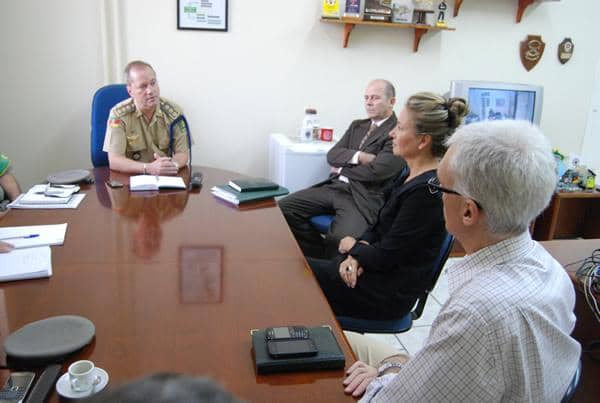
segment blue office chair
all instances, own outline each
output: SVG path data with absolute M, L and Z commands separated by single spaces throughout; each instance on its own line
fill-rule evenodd
M 328 231 L 334 218 L 334 215 L 318 215 L 320 216 L 315 216 L 311 217 L 309 221 L 314 228 L 322 234 L 326 234 Z
M 581 377 L 582 364 L 581 359 L 578 364 L 578 366 L 574 375 L 562 400 L 561 399 L 561 403 L 569 403 L 572 399 L 574 395 Z
M 106 152 L 102 151 L 105 136 L 107 120 L 111 108 L 121 101 L 129 97 L 125 84 L 111 84 L 98 89 L 94 95 L 92 103 L 91 120 L 91 159 L 94 167 L 108 166 L 108 157 Z
M 361 319 L 344 316 L 338 316 L 337 319 L 342 329 L 362 333 L 400 333 L 408 331 L 412 326 L 413 321 L 421 317 L 423 312 L 428 295 L 434 287 L 450 254 L 454 239 L 452 235 L 447 233 L 441 247 L 439 255 L 433 264 L 433 271 L 430 284 L 418 297 L 416 306 L 413 311 L 409 312 L 401 318 L 392 320 L 375 320 Z

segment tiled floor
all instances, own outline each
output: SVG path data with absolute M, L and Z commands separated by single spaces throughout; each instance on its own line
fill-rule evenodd
M 401 353 L 413 355 L 423 346 L 424 342 L 428 335 L 432 323 L 442 306 L 448 298 L 448 284 L 445 269 L 441 274 L 434 289 L 428 298 L 426 304 L 423 314 L 420 319 L 414 322 L 412 328 L 408 331 L 404 333 L 392 334 L 365 334 L 368 336 L 389 344 L 395 347 Z

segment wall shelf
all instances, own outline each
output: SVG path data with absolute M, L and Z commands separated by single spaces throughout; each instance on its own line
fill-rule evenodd
M 533 4 L 536 0 L 519 0 L 518 2 L 516 18 L 516 23 L 520 23 L 525 10 L 529 5 Z M 463 0 L 455 0 L 454 9 L 454 17 L 456 17 L 457 16 L 461 6 L 463 2 Z
M 321 18 L 321 22 L 330 23 L 344 24 L 344 30 L 343 47 L 347 49 L 350 34 L 356 25 L 364 25 L 377 26 L 391 28 L 410 29 L 414 29 L 413 51 L 417 53 L 421 37 L 429 31 L 442 31 L 440 30 L 454 31 L 456 28 L 446 27 L 441 27 L 422 24 L 416 24 L 394 23 L 386 22 L 366 21 L 354 18 L 347 18 L 335 19 Z

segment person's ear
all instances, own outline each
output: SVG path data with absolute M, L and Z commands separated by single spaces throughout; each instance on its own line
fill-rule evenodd
M 390 101 L 390 106 L 394 107 L 393 106 L 395 105 L 396 101 L 396 97 L 391 97 L 389 103 Z
M 128 93 L 131 98 L 132 96 L 132 90 L 130 85 L 128 84 L 127 83 L 126 88 Z
M 421 150 L 426 148 L 432 144 L 432 139 L 431 135 L 425 134 L 427 135 L 423 135 L 419 136 L 418 149 Z
M 472 199 L 464 198 L 464 201 L 462 209 L 462 219 L 463 225 L 467 227 L 471 227 L 477 225 L 481 221 L 482 217 L 482 212 L 481 210 Z

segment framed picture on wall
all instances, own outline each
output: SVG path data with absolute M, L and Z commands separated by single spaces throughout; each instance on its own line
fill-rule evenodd
M 203 30 L 224 31 L 228 31 L 228 0 L 177 0 L 177 19 L 178 29 L 183 30 Z

